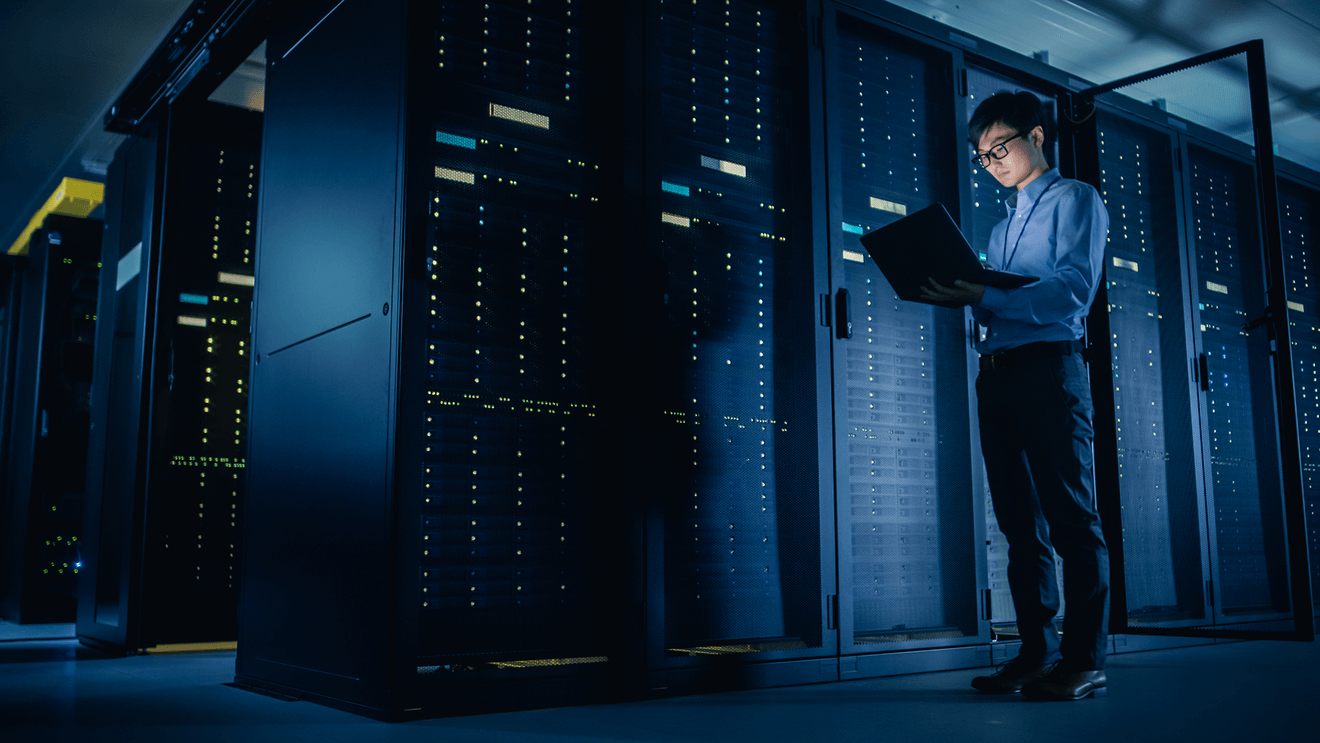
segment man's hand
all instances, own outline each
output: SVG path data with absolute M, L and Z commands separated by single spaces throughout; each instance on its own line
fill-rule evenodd
M 986 286 L 959 280 L 955 281 L 953 287 L 946 287 L 941 285 L 932 278 L 928 277 L 928 282 L 920 288 L 924 299 L 954 305 L 963 305 L 980 303 Z

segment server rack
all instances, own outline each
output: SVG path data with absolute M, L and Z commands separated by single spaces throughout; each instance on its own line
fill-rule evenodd
M 606 363 L 623 353 L 634 306 L 618 159 L 623 87 L 616 78 L 623 43 L 619 5 L 581 3 L 391 3 L 383 5 L 308 3 L 278 18 L 270 33 L 262 210 L 255 313 L 250 479 L 238 682 L 281 689 L 365 714 L 392 718 L 608 698 L 622 617 L 640 618 L 609 599 L 627 556 L 614 543 L 641 474 L 620 465 L 638 423 L 621 417 L 614 405 L 642 374 L 625 364 L 606 375 Z M 292 530 L 315 542 L 289 539 Z
M 808 37 L 769 3 L 647 4 L 538 2 L 391 6 L 388 12 L 328 4 L 290 12 L 272 32 L 256 318 L 251 483 L 239 680 L 390 718 L 739 684 L 837 679 L 824 598 L 832 590 L 830 531 L 820 485 L 818 273 L 803 227 L 809 214 L 786 207 L 798 191 L 806 129 L 792 115 L 806 84 L 788 61 L 803 56 Z M 334 554 L 299 552 L 279 538 L 293 524 L 354 548 Z M 329 118 L 354 123 L 340 132 L 311 126 Z M 342 632 L 362 640 L 353 649 L 333 649 Z M 642 119 L 622 106 L 631 101 L 657 115 Z M 521 699 L 501 699 L 497 689 L 526 689 Z M 759 103 L 760 116 L 732 117 Z M 336 75 L 357 70 L 348 88 Z
M 250 512 L 238 681 L 390 719 L 674 692 L 975 664 L 989 637 L 993 606 L 982 554 L 984 484 L 975 464 L 965 315 L 877 306 L 882 290 L 856 259 L 855 230 L 880 224 L 920 198 L 947 199 L 974 231 L 974 182 L 954 147 L 887 152 L 841 124 L 859 112 L 841 84 L 861 83 L 864 102 L 897 96 L 876 118 L 921 111 L 933 136 L 959 142 L 965 115 L 959 73 L 979 64 L 1001 75 L 1005 56 L 943 29 L 948 45 L 842 5 L 811 6 L 791 33 L 797 5 L 652 3 L 622 8 L 539 2 L 524 5 L 394 4 L 373 9 L 324 1 L 286 10 L 273 30 L 256 321 Z M 922 482 L 919 503 L 898 503 L 903 476 L 894 442 L 832 447 L 897 422 L 911 428 Z M 886 390 L 890 380 L 932 384 L 920 410 L 889 410 L 880 422 L 848 418 Z M 927 71 L 885 95 L 876 69 L 840 65 L 850 45 Z M 861 160 L 915 152 L 934 165 L 911 167 L 916 187 L 862 173 Z M 849 361 L 848 351 L 866 339 L 916 343 L 918 353 Z M 1125 249 L 1137 251 L 1147 202 L 1124 206 Z M 812 186 L 810 216 L 779 200 L 796 174 Z M 920 534 L 914 559 L 888 561 L 880 549 L 904 549 L 902 527 Z M 866 596 L 892 575 L 894 593 L 919 586 L 902 604 Z M 1133 283 L 1118 303 L 1139 312 L 1150 288 Z M 787 114 L 805 89 L 810 137 Z M 828 166 L 797 171 L 784 142 Z M 805 83 L 783 68 L 807 44 Z M 645 234 L 635 251 L 613 248 L 637 224 Z M 1185 253 L 1157 275 L 1194 271 Z M 1090 157 L 1062 143 L 1061 166 Z M 1149 341 L 1129 322 L 1130 343 Z
M 1147 74 L 1084 92 L 1071 113 L 1093 123 L 1079 130 L 1078 140 L 1094 161 L 1093 173 L 1113 215 L 1105 332 L 1111 340 L 1101 352 L 1113 365 L 1113 388 L 1093 382 L 1100 408 L 1114 407 L 1112 426 L 1097 443 L 1097 453 L 1111 463 L 1100 471 L 1102 491 L 1119 497 L 1104 500 L 1106 525 L 1118 556 L 1112 617 L 1115 632 L 1162 635 L 1312 638 L 1310 603 L 1294 401 L 1294 379 L 1283 306 L 1286 288 L 1268 135 L 1259 106 L 1253 113 L 1258 149 L 1154 109 L 1105 95 Z M 1263 88 L 1259 43 L 1249 43 L 1162 69 L 1166 74 L 1236 54 L 1246 54 L 1254 91 Z
M 923 648 L 952 648 L 943 663 L 976 664 L 976 647 L 989 641 L 984 551 L 975 549 L 985 538 L 984 484 L 974 451 L 969 320 L 965 311 L 900 302 L 856 240 L 859 235 L 937 201 L 945 204 L 956 220 L 970 223 L 970 173 L 958 145 L 965 137 L 964 101 L 955 82 L 963 62 L 960 50 L 917 41 L 874 18 L 842 7 L 825 7 L 826 118 L 833 123 L 826 136 L 830 176 L 829 218 L 831 285 L 839 311 L 852 313 L 851 334 L 842 322 L 835 327 L 834 362 L 837 516 L 840 532 L 849 536 L 839 544 L 841 652 L 855 654 L 859 676 L 911 667 L 918 657 L 888 651 Z
M 99 409 L 87 522 L 88 577 L 82 588 L 77 635 L 85 643 L 128 653 L 163 644 L 233 641 L 237 635 L 237 564 L 245 476 L 248 349 L 260 134 L 260 114 L 183 97 L 156 118 L 153 130 L 141 131 L 120 148 L 110 174 L 112 239 L 107 240 L 102 262 L 115 268 L 101 295 L 102 336 L 97 388 L 106 405 Z
M 1290 334 L 1297 368 L 1294 373 L 1297 427 L 1301 445 L 1303 485 L 1306 499 L 1307 526 L 1313 603 L 1320 603 L 1315 594 L 1320 587 L 1320 526 L 1313 517 L 1319 507 L 1317 500 L 1316 462 L 1320 462 L 1320 438 L 1318 438 L 1316 385 L 1320 350 L 1320 326 L 1313 317 L 1320 307 L 1315 278 L 1317 225 L 1320 221 L 1320 187 L 1313 174 L 1291 173 L 1281 168 L 1287 175 L 1279 180 L 1279 204 L 1282 227 L 1281 233 L 1288 279 L 1288 306 Z
M 1129 625 L 1186 620 L 1204 621 L 1202 542 L 1205 531 L 1205 510 L 1198 483 L 1203 456 L 1203 429 L 1195 423 L 1187 351 L 1192 343 L 1189 303 L 1190 268 L 1186 254 L 1186 237 L 1176 217 L 1185 209 L 1174 166 L 1176 145 L 1169 132 L 1144 126 L 1104 110 L 1097 113 L 1101 187 L 1112 217 L 1107 272 L 1107 303 L 1114 386 L 1119 494 L 1124 509 L 1122 549 L 1125 563 L 1137 568 L 1126 582 Z
M 99 277 L 98 259 L 102 232 L 102 221 L 52 215 L 32 237 L 20 292 L 14 293 L 8 311 L 17 310 L 13 319 L 13 378 L 8 425 L 4 515 L 4 578 L 0 609 L 6 619 L 15 623 L 68 622 L 73 615 L 81 561 L 79 553 L 87 455 L 93 339 L 96 322 L 95 299 Z
M 15 372 L 17 330 L 22 287 L 22 269 L 26 262 L 26 257 L 6 255 L 0 258 L 0 314 L 0 360 L 0 471 L 7 471 L 13 384 Z M 0 478 L 0 502 L 4 502 L 8 486 L 7 478 Z
M 745 2 L 694 3 L 668 1 L 647 3 L 641 26 L 647 40 L 645 110 L 657 112 L 644 128 L 645 224 L 653 224 L 647 255 L 654 256 L 660 296 L 650 298 L 652 341 L 643 353 L 654 398 L 646 406 L 644 435 L 653 442 L 646 467 L 657 474 L 646 493 L 647 685 L 671 693 L 727 682 L 725 668 L 738 663 L 745 685 L 837 679 L 837 654 L 833 516 L 829 510 L 828 460 L 822 458 L 821 436 L 828 433 L 817 417 L 829 405 L 823 365 L 828 353 L 818 297 L 826 292 L 824 264 L 811 242 L 806 58 L 810 41 L 789 3 Z

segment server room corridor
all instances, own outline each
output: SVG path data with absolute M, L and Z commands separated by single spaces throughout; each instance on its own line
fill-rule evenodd
M 7 743 L 221 742 L 268 743 L 387 741 L 542 743 L 569 741 L 768 743 L 778 741 L 975 741 L 979 743 L 1193 741 L 1197 743 L 1308 740 L 1320 726 L 1314 670 L 1320 663 L 1320 645 L 1269 641 L 1235 642 L 1113 655 L 1109 660 L 1110 695 L 1077 703 L 1034 703 L 1018 697 L 983 696 L 969 688 L 970 678 L 983 672 L 972 669 L 605 705 L 575 707 L 387 724 L 308 702 L 285 701 L 227 686 L 234 678 L 234 652 L 106 657 L 72 639 L 72 625 L 20 626 L 0 622 L 0 739 Z

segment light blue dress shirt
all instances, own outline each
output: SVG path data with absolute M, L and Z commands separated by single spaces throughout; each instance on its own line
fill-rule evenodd
M 1051 169 L 1006 199 L 1008 217 L 995 226 L 988 241 L 986 262 L 993 268 L 1040 277 L 1039 281 L 1012 290 L 987 287 L 980 303 L 971 305 L 975 321 L 986 328 L 985 339 L 976 341 L 976 350 L 988 355 L 1033 342 L 1074 340 L 1083 338 L 1083 321 L 1095 296 L 1101 278 L 1109 218 L 1102 199 L 1094 187 L 1079 181 L 1062 178 L 1056 169 Z

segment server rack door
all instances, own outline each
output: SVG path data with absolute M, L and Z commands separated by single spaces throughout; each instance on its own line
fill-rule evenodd
M 219 104 L 179 99 L 169 109 L 168 150 L 155 323 L 157 329 L 152 368 L 151 417 L 147 460 L 148 480 L 143 537 L 143 645 L 237 640 L 237 572 L 245 472 L 250 329 L 261 117 L 258 113 Z
M 78 555 L 85 485 L 89 399 L 102 221 L 50 215 L 32 237 L 26 267 L 17 338 L 16 371 L 8 457 L 3 477 L 8 480 L 0 523 L 3 527 L 4 571 L 0 613 L 15 623 L 66 622 L 75 618 L 75 600 L 80 561 Z
M 989 614 L 996 636 L 1010 637 L 1015 631 L 1016 616 L 1007 580 L 1008 548 L 1006 539 L 998 527 L 983 465 L 975 471 L 978 490 L 984 499 L 986 515 L 986 532 L 987 574 L 990 609 Z M 972 199 L 970 219 L 969 242 L 983 259 L 986 254 L 991 231 L 1006 215 L 1004 200 L 1010 194 L 985 169 L 971 168 Z M 988 97 L 1002 91 L 1016 92 L 1025 91 L 1040 97 L 1048 120 L 1056 123 L 1057 109 L 1055 97 L 1010 78 L 985 69 L 969 66 L 966 70 L 966 116 L 969 121 L 978 105 Z M 1052 154 L 1047 160 L 1055 168 L 1060 165 L 1058 139 L 1051 131 Z M 1062 559 L 1055 554 L 1057 580 L 1062 581 Z M 1060 588 L 1060 609 L 1057 617 L 1062 618 L 1067 606 Z
M 810 150 L 804 116 L 807 35 L 783 3 L 735 0 L 721 4 L 666 1 L 647 4 L 646 33 L 655 50 L 648 60 L 648 102 L 646 180 L 648 249 L 658 256 L 660 296 L 645 379 L 652 392 L 644 418 L 654 435 L 647 479 L 648 663 L 651 668 L 699 667 L 713 663 L 834 655 L 833 638 L 825 636 L 826 594 L 834 594 L 832 570 L 821 558 L 833 534 L 823 519 L 818 429 L 822 329 L 817 324 L 817 281 L 810 237 L 803 162 Z M 767 673 L 783 672 L 803 682 L 836 678 L 834 666 L 811 662 L 756 667 Z
M 401 530 L 418 537 L 401 542 L 400 607 L 405 620 L 399 673 L 423 686 L 451 686 L 534 678 L 599 676 L 617 656 L 614 640 L 624 586 L 618 570 L 620 515 L 634 485 L 622 479 L 615 454 L 637 428 L 611 411 L 626 376 L 626 343 L 617 321 L 628 305 L 624 277 L 631 239 L 617 228 L 623 205 L 617 143 L 624 119 L 617 104 L 624 88 L 616 81 L 621 10 L 606 3 L 492 2 L 483 7 L 459 1 L 437 3 L 419 57 L 424 68 L 411 89 L 414 186 L 425 202 L 409 201 L 424 229 L 408 238 L 420 276 L 410 261 L 407 312 L 398 465 Z M 499 703 L 485 694 L 471 703 L 487 709 Z
M 1201 429 L 1193 404 L 1187 253 L 1178 216 L 1185 207 L 1175 168 L 1176 143 L 1170 133 L 1106 110 L 1096 112 L 1100 189 L 1111 218 L 1106 265 L 1109 333 L 1116 439 L 1118 496 L 1122 511 L 1121 579 L 1114 587 L 1123 591 L 1127 627 L 1178 627 L 1207 622 L 1205 516 L 1201 463 Z
M 1297 404 L 1296 416 L 1301 448 L 1303 483 L 1308 515 L 1317 513 L 1320 508 L 1320 399 L 1320 311 L 1320 283 L 1317 279 L 1317 227 L 1320 223 L 1320 187 L 1299 180 L 1279 179 L 1279 202 L 1283 244 L 1288 280 L 1288 313 L 1295 364 L 1294 379 Z M 1320 582 L 1320 525 L 1312 522 L 1307 524 L 1313 602 L 1320 616 L 1320 599 L 1316 598 Z
M 133 651 L 140 647 L 137 605 L 140 573 L 140 502 L 145 454 L 139 442 L 147 427 L 143 403 L 149 371 L 143 372 L 146 354 L 152 343 L 147 319 L 154 312 L 157 198 L 160 158 L 159 116 L 154 116 L 148 125 L 118 148 L 107 177 L 107 233 L 101 256 L 105 274 L 100 289 L 93 393 L 84 546 L 85 564 L 79 586 L 77 633 L 80 641 Z
M 1293 627 L 1283 509 L 1277 418 L 1270 341 L 1264 332 L 1250 332 L 1243 327 L 1257 308 L 1265 306 L 1266 278 L 1253 166 L 1212 147 L 1186 142 L 1185 190 L 1190 208 L 1185 211 L 1191 252 L 1194 347 L 1201 371 L 1200 420 L 1205 433 L 1203 463 L 1207 488 L 1213 620 L 1217 626 L 1234 625 L 1247 629 L 1287 631 Z
M 255 264 L 250 411 L 237 666 L 238 678 L 302 688 L 340 705 L 381 714 L 390 704 L 389 662 L 394 645 L 394 584 L 393 437 L 398 345 L 402 128 L 406 3 L 309 2 L 284 6 L 271 27 L 262 145 L 259 234 Z
M 1131 570 L 1120 570 L 1120 582 L 1138 581 L 1123 588 L 1121 598 L 1135 604 L 1111 616 L 1128 631 L 1143 634 L 1259 637 L 1306 640 L 1314 638 L 1304 490 L 1295 395 L 1297 366 L 1291 362 L 1287 264 L 1281 231 L 1262 42 L 1252 41 L 1125 78 L 1078 93 L 1070 107 L 1083 120 L 1097 113 L 1096 97 L 1140 85 L 1143 96 L 1157 90 L 1177 116 L 1118 97 L 1100 98 L 1102 105 L 1174 131 L 1175 199 L 1182 199 L 1177 221 L 1185 250 L 1188 376 L 1195 383 L 1190 403 L 1193 473 L 1203 486 L 1197 536 L 1191 534 L 1190 498 L 1179 493 L 1162 502 L 1158 487 L 1176 489 L 1189 483 L 1173 442 L 1165 466 L 1142 466 L 1143 481 L 1125 485 L 1145 508 L 1130 516 L 1123 507 L 1108 510 L 1126 525 L 1135 518 L 1139 531 L 1160 537 L 1166 526 L 1173 532 L 1145 548 L 1131 545 L 1157 577 L 1153 582 Z M 1127 444 L 1149 445 L 1162 425 L 1181 425 L 1181 401 L 1174 399 L 1180 383 L 1168 376 L 1180 365 L 1174 355 L 1164 354 L 1161 385 L 1165 415 L 1138 416 L 1115 385 L 1115 437 L 1128 455 Z M 1142 157 L 1162 156 L 1163 142 L 1110 125 L 1117 152 L 1100 153 L 1096 178 L 1108 177 L 1113 188 L 1129 177 L 1160 193 L 1164 189 L 1155 172 L 1145 183 L 1135 171 L 1138 144 L 1150 145 Z M 1214 131 L 1198 123 L 1205 102 L 1245 121 L 1238 131 Z M 1149 223 L 1124 216 L 1124 240 L 1130 242 L 1147 226 L 1156 235 L 1167 200 L 1158 192 L 1148 205 L 1156 212 Z M 1147 382 L 1155 377 L 1154 350 L 1136 340 L 1122 352 L 1148 351 Z M 1141 262 L 1119 256 L 1132 264 L 1109 266 L 1110 276 L 1140 272 Z M 1170 281 L 1157 277 L 1157 307 L 1164 307 Z M 1241 62 L 1246 61 L 1247 87 L 1222 82 L 1239 79 Z M 1112 482 L 1122 491 L 1127 474 L 1121 467 Z M 1137 359 L 1119 354 L 1116 373 Z M 1141 305 L 1128 291 L 1129 309 Z M 1198 576 L 1197 541 L 1202 542 Z M 1108 138 L 1098 149 L 1113 149 Z M 1144 430 L 1133 437 L 1133 422 Z
M 18 307 L 21 301 L 22 272 L 20 268 L 27 258 L 6 255 L 0 256 L 0 471 L 8 472 L 7 465 L 13 386 L 15 370 Z M 0 477 L 0 503 L 7 488 L 7 478 Z
M 842 10 L 827 16 L 825 53 L 830 207 L 829 216 L 831 283 L 841 312 L 851 311 L 851 338 L 838 317 L 834 345 L 836 470 L 839 543 L 841 648 L 844 653 L 867 653 L 908 648 L 976 644 L 987 639 L 988 626 L 978 616 L 978 566 L 985 559 L 975 543 L 984 519 L 975 483 L 969 392 L 970 344 L 965 310 L 899 301 L 857 237 L 935 202 L 943 202 L 957 221 L 966 171 L 953 74 L 955 59 L 949 51 L 915 41 Z

